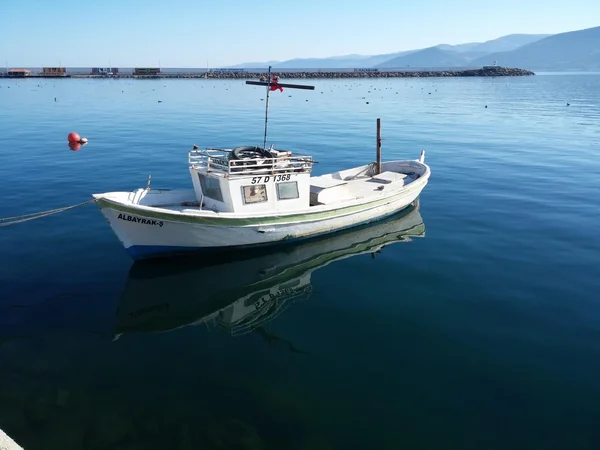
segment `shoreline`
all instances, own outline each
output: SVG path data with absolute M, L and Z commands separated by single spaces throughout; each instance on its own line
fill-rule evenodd
M 493 66 L 479 69 L 423 71 L 356 71 L 352 72 L 342 71 L 318 71 L 302 70 L 290 72 L 282 72 L 272 71 L 271 74 L 282 79 L 350 79 L 373 78 L 423 78 L 446 77 L 497 77 L 532 76 L 536 73 L 524 69 L 500 67 Z M 168 78 L 189 79 L 256 79 L 266 75 L 266 71 L 260 72 L 215 71 L 206 73 L 161 73 L 149 75 L 141 75 L 120 73 L 111 76 L 94 74 L 78 74 L 54 75 L 32 74 L 22 77 L 9 76 L 1 73 L 0 78 L 18 79 L 37 78 L 57 78 L 104 79 L 108 78 L 115 79 L 164 79 Z

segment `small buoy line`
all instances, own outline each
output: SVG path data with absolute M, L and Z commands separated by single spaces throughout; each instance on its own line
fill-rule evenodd
M 25 222 L 38 219 L 59 213 L 72 209 L 96 202 L 98 199 L 92 199 L 77 204 L 50 210 L 33 213 L 10 217 L 4 218 L 0 218 L 0 227 L 3 227 Z
M 0 227 L 3 227 L 34 220 L 52 215 L 85 205 L 96 202 L 96 199 L 92 199 L 87 201 L 73 205 L 39 212 L 4 218 L 0 218 Z M 76 151 L 80 149 L 82 145 L 86 145 L 88 141 L 86 137 L 82 138 L 77 132 L 72 132 L 67 135 L 67 140 L 70 148 Z

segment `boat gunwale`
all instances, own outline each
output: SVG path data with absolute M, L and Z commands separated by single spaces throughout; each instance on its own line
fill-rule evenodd
M 425 171 L 419 178 L 386 196 L 374 198 L 364 197 L 333 204 L 311 206 L 306 209 L 281 213 L 268 212 L 260 214 L 242 214 L 238 212 L 217 212 L 210 210 L 200 210 L 187 212 L 130 203 L 125 203 L 105 196 L 111 193 L 99 194 L 92 194 L 101 208 L 109 208 L 135 215 L 140 215 L 177 223 L 194 223 L 219 226 L 231 224 L 236 225 L 262 225 L 288 223 L 309 222 L 343 216 L 370 209 L 387 204 L 418 188 L 423 189 L 427 182 L 430 175 L 430 169 L 427 164 L 411 160 L 390 161 L 393 162 L 415 162 L 424 166 Z

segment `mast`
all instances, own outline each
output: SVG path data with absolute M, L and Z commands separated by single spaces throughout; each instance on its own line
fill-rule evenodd
M 266 94 L 265 117 L 264 130 L 263 149 L 267 150 L 266 149 L 267 132 L 268 124 L 268 109 L 269 101 L 271 86 L 271 66 L 268 67 L 267 76 Z
M 377 117 L 376 124 L 376 174 L 381 174 L 381 119 Z
M 267 91 L 266 95 L 265 116 L 264 134 L 263 141 L 263 148 L 266 149 L 266 145 L 268 125 L 268 112 L 270 92 L 272 90 L 286 88 L 309 90 L 313 90 L 316 88 L 314 86 L 306 85 L 300 85 L 284 83 L 279 83 L 276 77 L 271 75 L 271 66 L 268 67 L 267 77 L 265 81 L 246 81 L 246 84 L 253 85 L 262 86 L 266 86 Z

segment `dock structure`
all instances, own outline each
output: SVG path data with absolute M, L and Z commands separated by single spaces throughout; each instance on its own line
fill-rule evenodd
M 7 435 L 0 429 L 0 450 L 24 450 L 23 448 L 16 443 Z
M 22 78 L 27 77 L 31 75 L 31 71 L 27 69 L 11 69 L 6 72 L 6 76 L 8 77 L 15 78 Z

